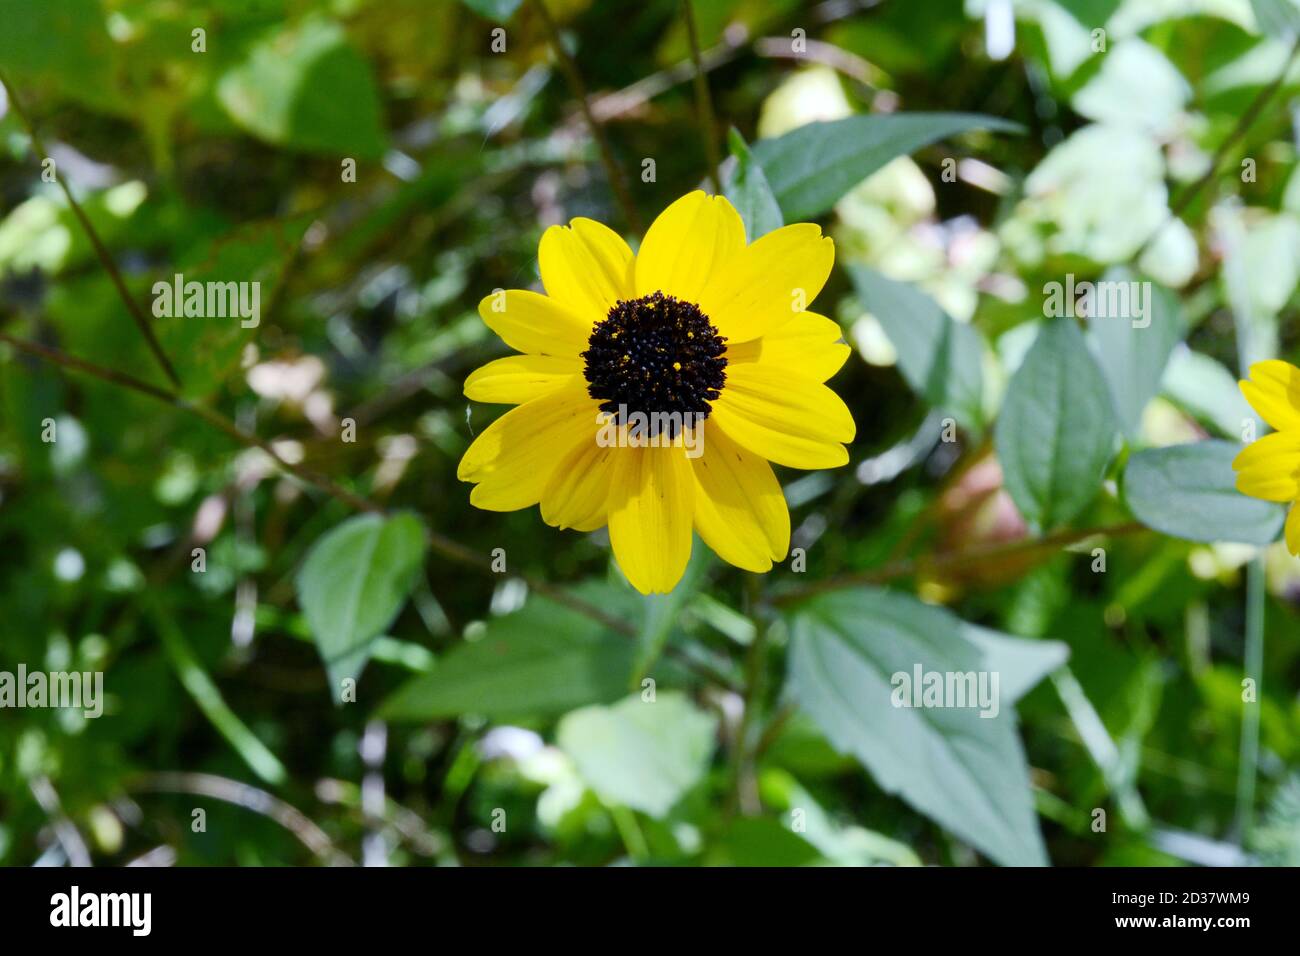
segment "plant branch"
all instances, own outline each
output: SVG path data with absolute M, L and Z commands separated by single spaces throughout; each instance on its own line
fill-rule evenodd
M 174 388 L 180 389 L 181 382 L 173 366 L 163 350 L 147 317 L 128 289 L 118 267 L 80 204 L 75 198 L 63 175 L 58 171 L 56 163 L 54 170 L 55 179 L 62 191 L 75 217 L 86 234 L 98 259 L 108 273 L 117 293 L 128 310 L 159 365 Z M 28 134 L 33 152 L 40 161 L 50 157 L 33 123 L 21 104 L 14 87 L 4 73 L 0 71 L 0 84 L 7 90 L 9 101 Z
M 956 570 L 1010 556 L 1016 556 L 1041 550 L 1056 550 L 1096 536 L 1120 536 L 1148 530 L 1137 521 L 1083 529 L 1067 529 L 1043 536 L 973 548 L 961 551 L 889 562 L 869 570 L 833 576 L 819 582 L 785 591 L 769 600 L 775 606 L 785 606 L 820 593 L 859 586 L 883 583 L 911 576 L 924 571 L 935 572 Z
M 545 26 L 550 44 L 573 94 L 578 101 L 582 113 L 596 143 L 611 186 L 622 209 L 629 226 L 636 232 L 640 232 L 642 224 L 626 182 L 616 161 L 602 125 L 595 119 L 584 83 L 573 59 L 565 48 L 557 26 L 548 9 L 544 0 L 533 0 L 533 4 Z
M 146 395 L 162 403 L 194 415 L 246 447 L 255 447 L 266 453 L 282 470 L 308 485 L 313 486 L 357 511 L 383 514 L 386 510 L 373 501 L 343 487 L 328 477 L 285 459 L 273 444 L 241 428 L 234 422 L 212 409 L 125 374 L 67 354 L 57 349 L 0 332 L 0 342 L 40 359 Z M 510 576 L 522 580 L 531 591 L 582 614 L 627 637 L 638 639 L 636 627 L 569 591 L 529 574 L 516 573 Z M 499 577 L 489 558 L 432 529 L 426 529 L 426 540 L 430 549 L 455 562 Z M 669 648 L 666 653 L 705 680 L 729 689 L 733 684 L 725 675 L 677 650 Z
M 1263 87 L 1239 117 L 1237 122 L 1215 152 L 1205 172 L 1196 180 L 1184 189 L 1170 207 L 1168 215 L 1132 257 L 1135 262 L 1154 244 L 1171 222 L 1175 221 L 1191 204 L 1196 197 L 1219 173 L 1219 168 L 1228 153 L 1249 130 L 1282 85 L 1300 53 L 1300 36 L 1298 36 L 1292 47 L 1281 71 L 1269 84 Z
M 704 141 L 706 155 L 709 165 L 708 178 L 714 193 L 720 196 L 721 190 L 718 177 L 721 160 L 720 156 L 715 117 L 707 78 L 702 62 L 697 25 L 691 0 L 681 0 L 683 18 L 686 23 L 694 71 L 694 85 L 700 126 Z

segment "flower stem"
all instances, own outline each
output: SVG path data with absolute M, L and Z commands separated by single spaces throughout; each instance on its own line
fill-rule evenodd
M 1265 592 L 1265 571 L 1262 559 L 1256 558 L 1247 566 L 1244 665 L 1245 676 L 1254 682 L 1254 701 L 1243 701 L 1243 710 L 1236 795 L 1235 828 L 1240 840 L 1247 840 L 1252 826 L 1258 757 L 1264 644 Z
M 703 67 L 697 26 L 691 0 L 681 0 L 682 14 L 686 23 L 694 71 L 694 85 L 700 124 L 709 166 L 708 178 L 714 194 L 721 194 L 718 172 L 721 160 L 714 112 L 707 77 Z
M 749 614 L 754 625 L 754 635 L 746 656 L 743 698 L 743 708 L 734 738 L 729 771 L 728 813 L 734 813 L 737 808 L 747 813 L 757 812 L 756 800 L 750 791 L 751 764 L 754 754 L 747 754 L 748 739 L 758 719 L 765 683 L 768 622 L 762 612 L 762 583 L 759 575 L 751 574 L 746 579 Z

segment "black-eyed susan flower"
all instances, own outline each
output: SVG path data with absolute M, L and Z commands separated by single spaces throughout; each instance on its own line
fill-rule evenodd
M 721 558 L 743 569 L 763 573 L 788 553 L 790 524 L 786 502 L 769 462 L 807 470 L 843 465 L 856 427 L 847 406 L 826 384 L 850 354 L 836 322 L 805 310 L 829 278 L 834 256 L 833 244 L 813 223 L 786 226 L 747 244 L 741 217 L 727 200 L 696 191 L 671 204 L 651 225 L 636 256 L 620 236 L 593 220 L 578 218 L 543 233 L 538 258 L 545 293 L 502 289 L 480 302 L 481 317 L 518 355 L 493 361 L 470 375 L 463 390 L 470 400 L 518 405 L 489 426 L 470 446 L 458 468 L 459 479 L 475 483 L 470 503 L 487 510 L 508 511 L 540 504 L 542 518 L 552 526 L 588 531 L 607 525 L 616 560 L 631 583 L 642 593 L 669 592 L 680 579 L 689 560 L 693 529 Z
M 1284 534 L 1288 550 L 1300 556 L 1300 369 L 1284 361 L 1269 360 L 1253 364 L 1249 370 L 1250 379 L 1239 382 L 1242 393 L 1253 408 L 1275 431 L 1251 443 L 1238 454 L 1233 463 L 1237 489 L 1244 494 L 1271 501 L 1291 503 Z

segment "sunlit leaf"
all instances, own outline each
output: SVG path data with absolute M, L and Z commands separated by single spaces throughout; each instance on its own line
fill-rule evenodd
M 652 702 L 637 694 L 609 707 L 593 706 L 569 713 L 557 728 L 557 743 L 574 761 L 583 779 L 605 802 L 626 806 L 661 818 L 703 777 L 715 745 L 717 718 L 695 706 L 686 696 L 676 692 L 660 692 Z

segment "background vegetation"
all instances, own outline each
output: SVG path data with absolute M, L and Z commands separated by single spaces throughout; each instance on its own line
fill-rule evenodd
M 0 863 L 581 864 L 1207 864 L 1300 861 L 1300 649 L 1295 642 L 1300 563 L 1276 543 L 1283 511 L 1235 495 L 1229 461 L 1256 423 L 1234 386 L 1240 367 L 1267 354 L 1297 359 L 1300 193 L 1293 112 L 1300 81 L 1290 0 L 881 0 L 694 0 L 714 123 L 699 106 L 682 4 L 496 0 L 0 0 L 0 668 L 104 671 L 105 716 L 54 710 L 0 710 Z M 697 554 L 672 596 L 642 599 L 610 564 L 607 538 L 550 530 L 533 510 L 504 515 L 472 510 L 455 462 L 500 407 L 466 406 L 460 383 L 503 349 L 474 312 L 483 294 L 536 281 L 536 244 L 545 226 L 586 214 L 635 238 L 657 211 L 707 178 L 713 153 L 727 155 L 721 178 L 753 229 L 815 219 L 836 238 L 837 269 L 815 307 L 840 321 L 855 353 L 833 382 L 859 424 L 850 467 L 827 473 L 782 472 L 800 556 L 761 580 Z M 920 662 L 930 670 L 998 670 L 1004 704 L 998 717 L 891 706 L 889 677 Z M 1068 276 L 1152 281 L 1152 325 L 1044 318 L 1045 287 Z M 153 283 L 185 278 L 262 282 L 261 323 L 149 315 Z M 574 84 L 609 142 L 603 158 Z

